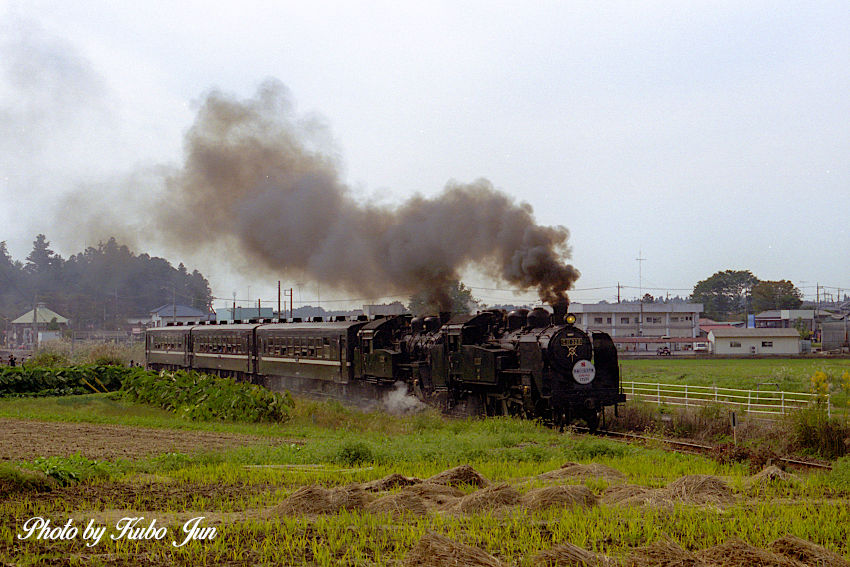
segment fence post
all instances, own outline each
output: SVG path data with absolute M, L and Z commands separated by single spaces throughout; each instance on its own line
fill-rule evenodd
M 785 393 L 783 390 L 781 393 L 781 415 L 785 415 Z
M 660 406 L 661 404 L 660 385 L 660 383 L 657 383 L 657 405 Z
M 750 412 L 751 406 L 752 390 L 748 390 L 748 397 L 747 412 Z
M 689 385 L 685 384 L 685 390 L 684 388 L 685 398 L 685 407 L 688 407 L 688 386 Z
M 718 389 L 716 384 L 714 384 L 714 393 L 715 403 L 719 402 L 718 401 Z

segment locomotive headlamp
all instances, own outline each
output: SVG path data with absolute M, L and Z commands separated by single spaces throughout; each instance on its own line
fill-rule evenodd
M 565 317 L 565 321 L 567 324 L 572 325 L 576 322 L 576 318 L 574 314 L 570 314 Z

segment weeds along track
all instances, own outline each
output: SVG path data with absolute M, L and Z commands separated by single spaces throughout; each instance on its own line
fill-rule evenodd
M 632 432 L 619 432 L 607 430 L 596 430 L 595 436 L 602 436 L 628 443 L 663 443 L 667 448 L 676 452 L 709 456 L 716 450 L 716 446 L 690 440 L 672 439 L 642 435 Z M 786 457 L 777 457 L 780 461 L 794 467 L 804 469 L 832 470 L 831 464 Z M 587 432 L 588 438 L 593 436 L 587 428 L 577 427 L 576 430 Z

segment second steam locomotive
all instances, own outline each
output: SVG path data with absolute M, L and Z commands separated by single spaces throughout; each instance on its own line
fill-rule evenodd
M 192 369 L 253 382 L 273 390 L 324 396 L 353 401 L 379 398 L 401 381 L 418 399 L 452 414 L 509 415 L 540 419 L 559 426 L 580 418 L 595 430 L 604 408 L 626 401 L 621 391 L 616 347 L 606 332 L 586 332 L 575 326 L 575 317 L 556 307 L 554 314 L 542 308 L 506 313 L 491 309 L 474 315 L 416 317 L 405 315 L 373 319 L 294 322 L 255 321 L 247 324 L 207 324 L 171 326 L 147 330 L 145 359 L 150 369 Z

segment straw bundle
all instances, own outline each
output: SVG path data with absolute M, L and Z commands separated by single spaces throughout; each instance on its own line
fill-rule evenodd
M 770 544 L 770 549 L 775 553 L 782 555 L 809 565 L 814 565 L 820 567 L 850 567 L 850 563 L 841 556 L 829 550 L 824 547 L 803 539 L 791 535 L 787 535 L 776 540 Z
M 457 467 L 444 471 L 425 480 L 426 483 L 438 484 L 455 486 L 470 485 L 480 488 L 484 488 L 491 485 L 490 481 L 484 477 L 469 465 L 462 465 Z
M 478 548 L 454 541 L 441 535 L 428 531 L 410 551 L 402 564 L 409 567 L 455 567 L 459 566 L 480 567 L 504 567 L 505 564 L 493 556 Z
M 539 488 L 531 490 L 520 499 L 520 504 L 530 510 L 537 510 L 555 507 L 592 507 L 598 502 L 595 496 L 585 485 L 559 485 Z

